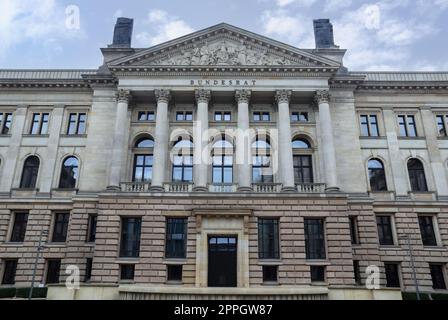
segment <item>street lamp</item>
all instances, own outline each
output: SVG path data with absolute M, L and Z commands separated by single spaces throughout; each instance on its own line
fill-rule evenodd
M 401 239 L 406 240 L 407 245 L 410 259 L 413 276 L 414 283 L 416 290 L 417 301 L 418 300 L 420 300 L 420 294 L 419 285 L 416 273 L 414 258 L 413 252 L 410 240 L 410 236 L 411 235 L 407 234 L 400 237 L 398 238 Z
M 47 236 L 49 232 L 45 231 L 41 231 L 39 238 L 39 242 L 37 250 L 36 257 L 34 265 L 33 273 L 32 277 L 32 281 L 30 290 L 29 295 L 29 300 L 32 300 L 34 286 L 35 284 L 35 280 L 37 271 L 37 267 L 40 256 L 40 254 L 44 247 L 42 243 L 42 240 L 43 236 Z

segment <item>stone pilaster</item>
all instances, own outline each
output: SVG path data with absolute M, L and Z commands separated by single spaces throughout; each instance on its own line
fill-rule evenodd
M 337 171 L 335 149 L 334 143 L 333 128 L 330 110 L 330 94 L 328 90 L 316 91 L 315 100 L 319 109 L 319 116 L 322 139 L 322 152 L 325 171 L 325 178 L 327 186 L 327 191 L 332 192 L 339 190 L 337 179 Z
M 164 190 L 163 186 L 165 179 L 166 166 L 168 162 L 169 136 L 169 118 L 168 113 L 169 103 L 171 99 L 171 94 L 169 90 L 156 90 L 155 94 L 157 102 L 157 111 L 155 135 L 154 157 L 153 172 L 151 191 L 156 192 L 160 192 Z
M 127 116 L 129 104 L 131 97 L 130 91 L 126 90 L 119 90 L 116 95 L 117 105 L 113 145 L 109 177 L 108 190 L 120 190 L 120 185 L 125 155 L 127 150 L 126 145 L 127 122 L 128 118 Z
M 282 185 L 283 185 L 282 190 L 286 192 L 290 192 L 295 190 L 293 159 L 292 146 L 292 136 L 290 116 L 290 102 L 292 91 L 286 90 L 280 90 L 276 92 L 276 101 L 278 105 L 278 124 L 279 168 L 280 177 Z
M 252 191 L 251 166 L 251 141 L 250 130 L 249 107 L 251 96 L 251 91 L 247 90 L 238 90 L 236 93 L 236 99 L 238 106 L 238 127 L 236 139 L 236 162 L 239 188 L 238 190 L 243 192 Z
M 209 117 L 208 112 L 209 102 L 211 98 L 211 91 L 202 89 L 200 90 L 196 90 L 195 94 L 197 103 L 197 107 L 196 120 L 194 124 L 194 142 L 195 146 L 194 153 L 194 181 L 195 185 L 194 190 L 196 191 L 203 192 L 207 191 L 208 177 L 208 165 L 210 157 L 208 148 L 209 138 L 208 130 L 209 128 Z

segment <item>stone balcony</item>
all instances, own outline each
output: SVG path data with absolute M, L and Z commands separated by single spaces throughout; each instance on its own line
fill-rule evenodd
M 151 193 L 151 182 L 125 182 L 121 184 L 121 191 L 127 193 Z M 295 193 L 308 194 L 317 194 L 326 192 L 326 184 L 320 183 L 311 183 L 309 184 L 297 184 L 295 188 Z M 193 183 L 165 183 L 163 188 L 165 193 L 191 193 L 195 192 Z M 263 183 L 259 184 L 253 184 L 252 187 L 253 193 L 281 193 L 283 188 L 282 184 L 276 183 Z M 240 192 L 238 189 L 238 184 L 208 184 L 208 193 L 236 193 Z

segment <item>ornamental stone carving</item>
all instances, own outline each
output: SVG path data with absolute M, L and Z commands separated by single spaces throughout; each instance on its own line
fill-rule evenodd
M 132 97 L 129 90 L 125 90 L 121 89 L 116 94 L 116 99 L 118 103 L 129 103 Z
M 289 105 L 292 94 L 292 91 L 290 90 L 278 90 L 276 93 L 276 94 L 275 98 L 278 104 L 283 103 L 288 103 Z
M 169 53 L 162 58 L 155 59 L 149 62 L 150 65 L 165 65 L 188 66 L 207 66 L 211 65 L 220 66 L 273 66 L 296 65 L 301 63 L 289 59 L 285 57 L 271 53 L 266 49 L 262 50 L 253 48 L 242 41 L 239 43 L 224 39 L 224 40 L 212 43 L 206 43 L 197 47 L 181 50 L 174 53 Z
M 250 90 L 237 90 L 235 95 L 237 103 L 244 103 L 249 104 L 251 98 L 251 94 L 252 94 Z
M 170 90 L 157 89 L 159 90 L 155 90 L 155 94 L 156 100 L 159 104 L 159 102 L 169 103 L 171 99 L 171 94 Z
M 197 103 L 209 103 L 209 102 L 211 98 L 211 92 L 210 90 L 200 89 L 195 91 L 195 95 Z
M 327 90 L 320 90 L 316 92 L 315 99 L 316 104 L 318 104 L 318 105 L 322 103 L 329 103 L 331 96 L 329 91 Z

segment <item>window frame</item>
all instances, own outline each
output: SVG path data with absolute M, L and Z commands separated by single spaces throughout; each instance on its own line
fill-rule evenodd
M 166 281 L 169 283 L 182 283 L 183 281 L 183 276 L 184 266 L 181 264 L 169 264 L 167 265 L 166 266 Z M 173 272 L 176 267 L 180 273 L 176 274 L 176 272 Z M 179 277 L 175 278 L 172 277 L 175 275 L 179 275 Z
M 419 228 L 423 246 L 426 247 L 439 247 L 441 242 L 440 239 L 438 224 L 437 217 L 436 215 L 423 214 L 419 214 L 418 216 L 418 220 Z M 430 243 L 432 244 L 425 243 L 425 240 L 424 231 L 422 228 L 422 223 L 421 219 L 423 219 L 424 218 L 429 218 L 431 221 L 432 237 L 433 242 Z
M 446 264 L 442 263 L 429 263 L 429 266 L 432 283 L 432 288 L 435 290 L 446 290 L 447 288 L 447 279 L 446 268 Z M 433 267 L 436 267 L 440 268 L 440 274 L 442 282 L 442 285 L 439 286 L 434 280 L 435 280 Z
M 310 113 L 307 111 L 292 111 L 291 114 L 291 122 L 294 123 L 306 123 L 310 122 Z M 306 120 L 303 120 L 304 119 Z
M 30 126 L 29 135 L 34 136 L 44 136 L 49 134 L 49 129 L 51 112 L 44 111 L 42 112 L 33 112 L 31 116 L 31 121 Z
M 384 264 L 386 283 L 386 287 L 389 288 L 401 288 L 403 282 L 401 272 L 401 264 L 396 262 L 385 262 Z M 393 267 L 395 269 L 393 270 L 389 269 L 389 267 Z M 389 274 L 391 273 L 387 271 L 393 271 L 394 274 Z
M 155 122 L 156 120 L 156 112 L 152 110 L 140 110 L 138 111 L 137 112 L 137 122 Z M 140 119 L 143 118 L 140 116 L 145 116 L 145 120 Z
M 429 192 L 429 187 L 427 178 L 426 173 L 426 169 L 423 161 L 418 158 L 410 158 L 407 162 L 406 168 L 407 168 L 408 177 L 411 189 L 411 192 L 419 192 L 424 193 Z M 418 162 L 421 166 L 421 168 L 412 168 L 411 170 L 410 165 L 411 161 Z M 424 182 L 423 185 L 420 183 Z
M 14 116 L 13 112 L 3 112 L 1 113 L 0 114 L 0 135 L 10 135 L 11 133 L 12 125 L 14 117 Z M 6 131 L 7 129 L 7 133 Z
M 17 212 L 13 212 L 12 215 L 12 219 L 11 223 L 10 232 L 8 239 L 9 239 L 9 243 L 24 243 L 26 238 L 26 233 L 28 225 L 29 219 L 29 212 L 23 212 L 19 211 Z M 24 233 L 19 235 L 21 236 L 19 240 L 15 239 L 14 240 L 16 226 L 17 218 L 18 215 L 26 215 L 26 220 L 24 223 L 24 227 L 20 228 L 24 230 L 21 230 L 21 232 Z
M 437 133 L 438 137 L 448 137 L 448 115 L 446 114 L 437 114 L 435 115 L 436 119 L 436 123 Z M 441 119 L 441 124 L 440 122 Z M 442 130 L 442 134 L 441 132 Z
M 120 283 L 133 283 L 135 280 L 135 278 L 136 264 L 131 264 L 123 263 L 125 264 L 120 264 L 119 277 L 120 277 L 119 280 Z M 127 267 L 131 269 L 127 270 L 131 272 L 129 274 L 132 276 L 127 277 L 127 275 L 125 272 Z
M 380 131 L 379 118 L 378 114 L 374 113 L 375 114 L 369 113 L 360 113 L 359 116 L 360 136 L 363 137 L 368 137 L 377 138 L 381 136 Z
M 93 267 L 93 258 L 87 258 L 86 261 L 86 266 L 84 278 L 84 283 L 88 283 L 91 282 Z
M 252 122 L 263 123 L 263 122 L 266 123 L 272 122 L 272 117 L 271 112 L 267 111 L 254 111 L 252 115 Z
M 60 244 L 67 243 L 68 239 L 71 214 L 70 212 L 55 212 L 53 213 L 52 222 L 52 226 L 51 243 L 56 244 Z M 58 234 L 59 231 L 57 230 L 59 227 L 61 223 L 62 225 L 61 234 Z M 58 220 L 59 215 L 60 216 L 64 216 L 62 220 Z
M 183 260 L 187 258 L 188 232 L 188 217 L 166 217 L 165 226 L 165 259 L 179 259 Z M 173 235 L 181 235 L 180 233 L 174 233 L 178 224 L 183 226 L 182 234 L 182 239 L 173 239 Z M 176 242 L 182 242 L 182 245 L 176 245 Z
M 120 216 L 120 238 L 119 253 L 119 258 L 124 259 L 139 259 L 141 252 L 141 240 L 143 220 L 142 217 L 132 216 Z M 132 219 L 134 226 L 131 233 L 127 232 L 125 221 L 130 223 Z M 127 239 L 128 236 L 132 236 L 132 239 Z M 131 249 L 126 247 L 131 246 Z
M 397 120 L 399 137 L 402 138 L 414 138 L 419 137 L 419 129 L 417 123 L 417 114 L 412 114 L 404 113 L 402 114 L 397 114 Z
M 397 240 L 395 224 L 395 219 L 394 215 L 386 214 L 376 214 L 376 218 L 377 232 L 380 246 L 383 247 L 389 247 L 396 246 L 397 244 Z M 391 243 L 386 243 L 381 239 L 380 234 L 379 224 L 378 219 L 381 218 L 379 219 L 388 218 L 390 222 L 390 233 Z M 384 236 L 384 227 L 381 229 L 383 229 L 382 233 Z
M 88 225 L 86 237 L 86 243 L 95 243 L 96 239 L 96 232 L 98 220 L 98 215 L 96 214 L 89 214 L 88 217 Z
M 382 159 L 376 158 L 372 158 L 367 161 L 367 166 L 369 185 L 370 191 L 374 193 L 387 192 L 389 191 L 386 170 L 386 168 Z M 378 162 L 381 166 L 383 168 L 372 168 L 370 164 L 374 161 Z M 381 187 L 382 183 L 381 183 L 380 179 L 383 179 L 384 183 L 383 187 Z
M 252 180 L 253 184 L 272 184 L 276 181 L 273 173 L 270 175 L 264 175 L 263 172 L 266 171 L 272 171 L 273 163 L 274 160 L 272 156 L 272 145 L 269 137 L 257 137 L 251 146 L 251 150 L 252 164 L 251 162 Z M 255 181 L 255 174 L 256 170 L 259 170 L 260 176 L 260 181 Z M 265 143 L 268 148 L 260 147 L 259 144 L 260 142 Z M 258 159 L 262 160 L 259 165 Z M 268 165 L 264 164 L 268 162 Z M 253 163 L 257 163 L 256 165 Z
M 305 247 L 306 259 L 307 261 L 322 260 L 327 260 L 328 256 L 327 240 L 326 229 L 326 218 L 321 218 L 305 217 L 304 220 L 305 242 Z M 312 235 L 308 232 L 311 231 L 309 228 L 314 226 L 307 224 L 314 221 L 315 222 L 319 221 L 320 222 L 317 226 L 322 232 L 318 236 Z M 312 245 L 311 241 L 315 241 L 319 242 Z M 315 249 L 319 245 L 320 250 Z
M 322 265 L 311 265 L 310 268 L 310 273 L 311 283 L 326 283 L 327 279 L 327 270 L 326 266 Z M 318 274 L 324 276 L 321 278 L 317 279 L 315 278 L 317 270 L 318 271 L 320 272 Z
M 22 172 L 19 189 L 29 190 L 33 190 L 36 189 L 38 182 L 40 170 L 41 162 L 40 158 L 36 155 L 30 155 L 24 160 L 22 168 Z M 38 164 L 34 165 L 28 165 L 28 161 L 32 160 L 30 159 L 36 159 Z M 30 178 L 25 176 L 25 170 L 32 170 L 29 172 L 27 171 L 26 173 L 32 177 Z M 29 183 L 25 183 L 25 178 L 27 178 L 27 182 Z
M 358 216 L 349 216 L 349 222 L 351 239 L 351 243 L 353 246 L 357 246 L 361 244 L 360 238 L 359 227 L 359 221 Z
M 277 265 L 263 265 L 262 267 L 263 283 L 266 284 L 275 284 L 279 283 L 279 266 Z M 273 275 L 275 276 L 271 278 L 268 276 Z
M 215 111 L 214 114 L 214 119 L 213 117 L 214 122 L 222 122 L 227 123 L 232 122 L 233 118 L 232 112 L 230 111 Z M 220 116 L 220 120 L 219 121 L 218 116 Z
M 60 280 L 61 274 L 62 260 L 60 259 L 47 259 L 46 262 L 46 267 L 45 284 L 60 284 L 61 282 L 61 278 Z M 51 275 L 50 270 L 51 272 L 50 267 L 52 263 L 56 263 L 57 264 L 57 268 L 54 270 L 58 270 L 57 274 L 56 275 Z M 49 281 L 50 277 L 52 277 L 54 276 L 54 279 L 57 279 L 57 281 L 52 281 L 54 280 Z
M 88 113 L 82 111 L 78 112 L 72 111 L 68 113 L 68 118 L 66 131 L 66 135 L 69 136 L 79 136 L 86 135 L 87 131 Z M 72 124 L 74 124 L 74 133 L 72 130 Z M 72 116 L 76 118 L 72 122 Z M 84 119 L 81 118 L 84 117 Z
M 80 173 L 80 162 L 77 156 L 71 155 L 73 156 L 68 156 L 64 158 L 61 165 L 61 169 L 59 179 L 59 183 L 58 185 L 59 189 L 64 190 L 76 190 L 78 186 Z M 72 159 L 76 160 L 76 166 L 72 165 L 68 166 L 65 164 L 70 160 L 74 160 Z M 68 181 L 71 179 L 70 174 L 73 173 L 74 171 L 73 180 L 75 181 Z M 63 175 L 67 175 L 68 176 L 63 176 Z
M 281 250 L 280 227 L 280 218 L 258 218 L 258 256 L 259 260 L 281 260 Z M 268 242 L 268 248 L 265 248 L 265 246 Z M 264 231 L 269 232 L 266 235 Z M 264 238 L 267 237 L 267 239 Z
M 2 259 L 2 269 L 1 280 L 0 285 L 5 286 L 14 286 L 16 283 L 16 279 L 19 259 L 15 258 L 16 259 L 12 259 L 6 258 L 7 259 Z M 11 270 L 7 267 L 9 267 L 8 263 L 13 263 L 13 269 Z M 12 271 L 12 274 L 8 274 L 9 271 Z

